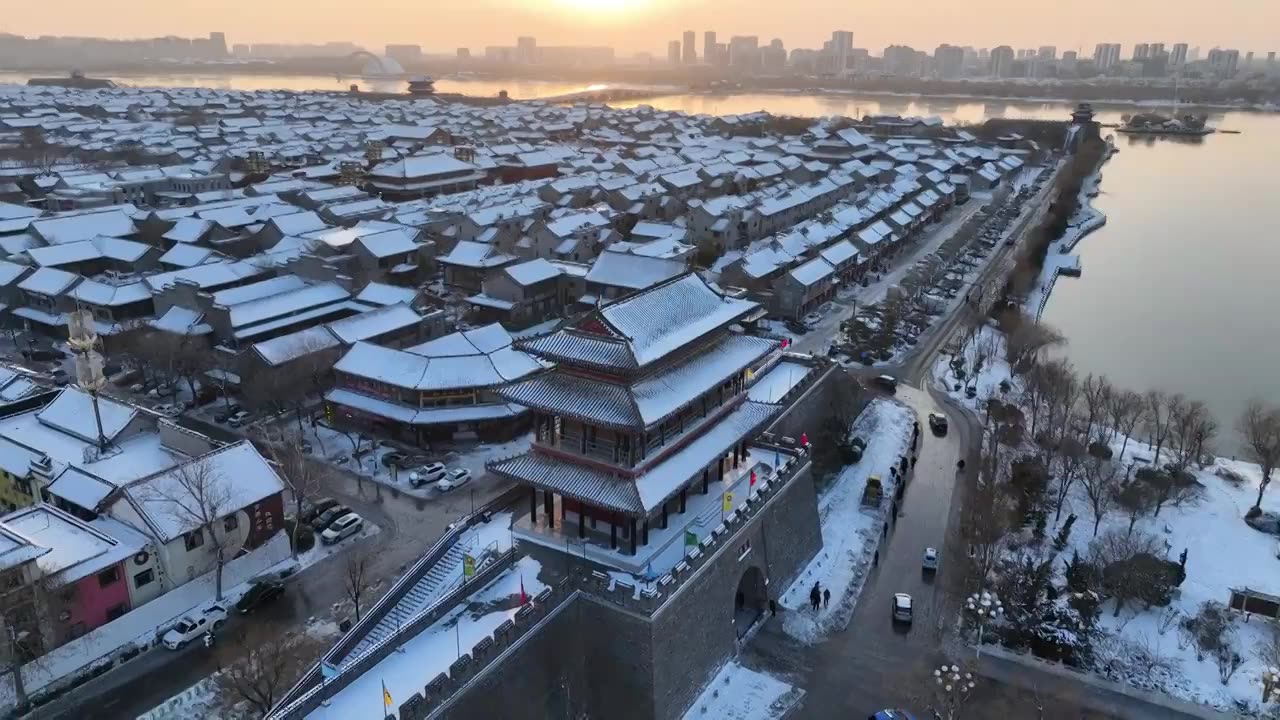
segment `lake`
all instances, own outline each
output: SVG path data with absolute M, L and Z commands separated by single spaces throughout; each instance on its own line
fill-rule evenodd
M 1280 306 L 1280 241 L 1274 235 L 1268 207 L 1280 194 L 1280 115 L 1230 112 L 1211 115 L 1213 126 L 1242 131 L 1240 135 L 1213 135 L 1198 143 L 1118 137 L 1119 152 L 1105 167 L 1097 207 L 1108 215 L 1108 224 L 1076 247 L 1083 263 L 1083 278 L 1059 280 L 1042 317 L 1063 332 L 1069 341 L 1068 354 L 1081 371 L 1106 374 L 1117 384 L 1139 390 L 1158 387 L 1204 400 L 1214 412 L 1224 432 L 1219 448 L 1229 455 L 1237 448 L 1233 422 L 1253 394 L 1280 404 Z M 949 122 L 979 122 L 990 117 L 1066 118 L 1071 108 L 1063 103 L 997 100 L 943 99 L 845 94 L 748 93 L 735 95 L 685 94 L 650 98 L 620 106 L 646 105 L 691 113 L 733 114 L 764 110 L 777 114 L 811 116 L 868 114 L 937 115 Z M 370 91 L 399 92 L 403 82 L 314 76 L 194 74 L 111 78 L 132 85 L 198 86 L 229 89 L 343 90 L 353 82 Z M 554 81 L 443 78 L 436 83 L 440 91 L 490 97 L 505 89 L 515 98 L 551 97 L 605 85 Z M 1099 120 L 1113 123 L 1130 110 L 1118 105 L 1100 110 Z M 25 82 L 26 76 L 0 72 L 0 82 Z

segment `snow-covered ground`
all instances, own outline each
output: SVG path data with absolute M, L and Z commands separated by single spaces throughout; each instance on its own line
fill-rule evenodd
M 1143 609 L 1140 604 L 1129 605 L 1115 618 L 1113 602 L 1104 603 L 1099 624 L 1121 641 L 1102 655 L 1124 670 L 1113 674 L 1140 687 L 1152 684 L 1179 698 L 1232 711 L 1235 701 L 1257 702 L 1261 693 L 1256 681 L 1263 667 L 1254 652 L 1280 630 L 1273 622 L 1236 616 L 1235 629 L 1237 649 L 1244 661 L 1226 685 L 1221 682 L 1216 662 L 1211 656 L 1197 661 L 1195 648 L 1178 629 L 1177 621 L 1197 614 L 1203 602 L 1214 601 L 1228 605 L 1232 588 L 1245 588 L 1272 595 L 1280 595 L 1280 545 L 1277 538 L 1252 529 L 1242 519 L 1256 498 L 1261 474 L 1257 464 L 1221 459 L 1204 469 L 1190 468 L 1204 488 L 1203 498 L 1195 504 L 1163 508 L 1158 516 L 1139 519 L 1133 531 L 1149 533 L 1164 541 L 1167 559 L 1176 563 L 1183 550 L 1187 550 L 1186 578 L 1169 607 L 1181 613 L 1167 628 L 1160 629 L 1164 608 Z M 1072 512 L 1078 515 L 1069 543 L 1084 556 L 1092 539 L 1093 512 L 1081 486 L 1074 487 L 1062 516 Z M 1099 537 L 1111 529 L 1127 530 L 1128 517 L 1117 510 L 1103 516 Z M 1131 441 L 1120 463 L 1152 458 L 1152 447 Z M 1263 498 L 1262 509 L 1280 513 L 1280 495 L 1273 487 Z M 1146 677 L 1154 659 L 1169 663 L 1169 670 Z M 1239 486 L 1217 475 L 1224 468 L 1245 479 Z M 1117 456 L 1122 442 L 1112 443 Z
M 781 717 L 803 697 L 802 691 L 770 675 L 749 669 L 735 662 L 730 662 L 721 669 L 684 715 L 683 720 L 774 720 Z
M 416 488 L 409 483 L 409 470 L 393 470 L 382 463 L 382 456 L 396 450 L 392 447 L 380 446 L 358 458 L 352 458 L 354 435 L 345 433 L 317 424 L 314 428 L 307 426 L 308 435 L 315 439 L 311 455 L 325 460 L 336 467 L 356 473 L 367 479 L 415 497 L 431 498 L 440 494 L 431 486 Z M 528 450 L 532 436 L 527 435 L 505 443 L 482 443 L 463 448 L 437 451 L 418 451 L 433 461 L 445 464 L 449 469 L 462 468 L 470 471 L 474 481 L 484 476 L 486 462 L 519 454 Z M 356 438 L 364 449 L 369 447 L 369 440 Z
M 804 642 L 811 643 L 848 622 L 881 539 L 881 530 L 897 486 L 889 470 L 910 448 L 915 415 L 908 407 L 894 401 L 878 399 L 870 403 L 854 424 L 853 434 L 867 441 L 862 460 L 845 468 L 835 482 L 822 493 L 818 503 L 824 547 L 783 593 L 779 601 L 784 608 L 783 627 L 792 636 Z M 868 476 L 879 475 L 884 487 L 884 497 L 879 508 L 865 509 L 860 503 Z M 832 592 L 833 606 L 816 614 L 808 607 L 809 591 L 815 581 Z
M 1063 237 L 1050 244 L 1040 275 L 1028 295 L 1025 306 L 1036 318 L 1040 316 L 1063 267 L 1073 267 L 1079 270 L 1079 257 L 1072 254 L 1077 244 L 1087 235 L 1106 224 L 1106 216 L 1091 205 L 1091 198 L 1098 196 L 1101 179 L 1101 167 L 1115 152 L 1113 147 L 1107 151 L 1098 169 L 1081 184 L 1078 209 L 1069 220 Z
M 976 411 L 987 398 L 1001 395 L 1001 382 L 1010 382 L 1010 394 L 1017 391 L 1016 383 L 1012 378 L 1010 367 L 1006 358 L 1004 334 L 991 324 L 982 326 L 961 348 L 963 359 L 963 378 L 959 377 L 952 365 L 955 356 L 940 354 L 932 369 L 932 375 L 937 385 L 945 390 L 956 402 Z M 983 366 L 975 377 L 973 369 L 980 358 Z M 967 387 L 976 387 L 973 398 L 968 396 Z
M 803 381 L 814 369 L 810 366 L 787 360 L 783 360 L 769 370 L 752 385 L 748 391 L 749 399 L 757 402 L 774 403 L 780 402 L 785 395 L 794 387 Z
M 299 569 L 303 569 L 334 555 L 342 552 L 354 544 L 363 539 L 376 536 L 382 528 L 365 518 L 361 531 L 355 535 L 335 544 L 327 545 L 321 542 L 318 534 L 313 547 L 305 552 L 299 553 L 297 557 Z
M 399 706 L 438 674 L 446 671 L 461 654 L 469 653 L 474 645 L 519 611 L 521 590 L 531 597 L 546 587 L 538 578 L 541 564 L 527 556 L 519 559 L 512 567 L 470 598 L 469 602 L 451 611 L 429 628 L 420 633 L 337 694 L 325 705 L 310 714 L 308 720 L 345 720 L 370 716 L 369 708 L 377 704 L 384 686 L 393 701 L 387 711 L 390 717 L 398 717 Z

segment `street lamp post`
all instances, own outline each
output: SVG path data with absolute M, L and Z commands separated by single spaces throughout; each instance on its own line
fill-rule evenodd
M 964 607 L 972 616 L 978 627 L 978 639 L 975 657 L 980 657 L 981 653 L 983 634 L 987 623 L 1003 614 L 1003 604 L 995 594 L 987 591 L 983 591 L 969 596 Z

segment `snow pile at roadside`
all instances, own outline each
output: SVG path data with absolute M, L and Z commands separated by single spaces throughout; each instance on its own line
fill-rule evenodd
M 991 324 L 982 326 L 962 347 L 964 378 L 958 377 L 952 366 L 953 355 L 940 355 L 932 368 L 932 376 L 936 384 L 958 403 L 975 411 L 990 397 L 1001 397 L 1000 384 L 1005 381 L 1010 381 L 1010 393 L 1016 392 L 1016 385 L 1012 380 L 1011 370 L 1006 358 L 1004 334 Z M 967 396 L 966 389 L 969 385 L 976 387 L 976 394 L 971 398 Z M 973 368 L 981 357 L 982 369 L 973 377 Z
M 733 661 L 721 669 L 703 691 L 684 715 L 683 720 L 772 720 L 780 718 L 802 698 L 804 692 L 770 675 L 752 670 Z
M 915 415 L 907 406 L 890 400 L 878 399 L 871 402 L 855 422 L 852 434 L 868 442 L 862 458 L 857 464 L 846 467 L 819 499 L 823 547 L 777 601 L 784 608 L 783 627 L 788 634 L 803 642 L 813 643 L 821 636 L 846 624 L 851 616 L 882 535 L 882 527 L 897 486 L 889 470 L 910 449 Z M 870 475 L 879 475 L 884 487 L 884 497 L 879 508 L 864 509 L 860 502 Z M 809 607 L 809 592 L 815 581 L 831 591 L 833 604 L 815 615 Z
M 1280 630 L 1264 620 L 1237 615 L 1234 624 L 1236 649 L 1244 662 L 1224 686 L 1214 657 L 1197 660 L 1195 646 L 1177 627 L 1183 618 L 1195 616 L 1206 600 L 1228 605 L 1233 587 L 1280 596 L 1280 561 L 1276 537 L 1251 529 L 1242 518 L 1256 500 L 1261 474 L 1258 465 L 1222 459 L 1204 469 L 1190 468 L 1205 490 L 1199 503 L 1161 509 L 1159 516 L 1139 519 L 1133 532 L 1146 532 L 1164 541 L 1165 559 L 1176 563 L 1183 549 L 1187 550 L 1186 578 L 1168 608 L 1144 609 L 1140 603 L 1127 605 L 1115 618 L 1113 600 L 1104 603 L 1098 625 L 1115 636 L 1117 642 L 1098 641 L 1100 660 L 1112 662 L 1112 677 L 1139 687 L 1157 687 L 1178 698 L 1233 711 L 1237 701 L 1255 703 L 1261 698 L 1257 678 L 1263 666 L 1254 652 Z M 1070 547 L 1084 556 L 1092 539 L 1093 511 L 1081 487 L 1076 486 L 1063 510 L 1064 519 L 1071 511 L 1079 516 L 1070 539 Z M 1103 516 L 1099 536 L 1110 530 L 1127 531 L 1128 519 L 1119 509 Z M 1151 459 L 1152 449 L 1144 444 L 1131 442 L 1121 462 L 1126 465 L 1136 457 Z M 1263 497 L 1262 509 L 1280 513 L 1280 495 L 1273 486 Z M 1218 475 L 1219 470 L 1229 470 L 1245 480 L 1238 486 Z M 1162 624 L 1162 615 L 1173 608 L 1181 615 Z M 1121 443 L 1112 443 L 1117 455 Z

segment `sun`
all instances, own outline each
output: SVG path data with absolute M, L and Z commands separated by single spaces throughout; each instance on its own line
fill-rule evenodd
M 649 0 L 554 0 L 558 5 L 568 11 L 601 15 L 622 15 L 639 9 L 648 4 Z

